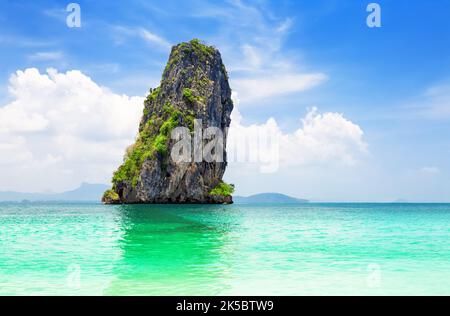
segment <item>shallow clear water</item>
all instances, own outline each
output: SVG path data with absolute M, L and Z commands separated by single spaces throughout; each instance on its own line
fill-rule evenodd
M 260 206 L 256 205 L 210 206 L 106 206 L 93 204 L 0 204 L 0 295 L 239 295 L 328 295 L 389 295 L 394 294 L 417 295 L 450 295 L 450 205 L 400 204 L 311 204 L 296 206 Z

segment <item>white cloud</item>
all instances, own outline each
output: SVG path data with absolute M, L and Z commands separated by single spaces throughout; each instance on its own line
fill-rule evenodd
M 151 32 L 143 28 L 140 28 L 139 31 L 140 36 L 145 40 L 148 42 L 156 44 L 161 47 L 165 49 L 170 49 L 172 45 L 167 41 L 159 36 L 158 36 Z
M 428 89 L 422 97 L 418 107 L 421 114 L 428 118 L 435 118 L 439 119 L 446 118 L 450 118 L 450 84 L 443 84 L 434 86 Z
M 367 145 L 363 140 L 364 133 L 360 127 L 347 119 L 340 113 L 327 112 L 322 114 L 318 112 L 317 108 L 312 108 L 301 121 L 302 123 L 300 128 L 292 134 L 286 134 L 282 136 L 282 145 L 283 159 L 287 164 L 292 165 L 314 164 L 321 163 L 341 163 L 347 165 L 352 165 L 356 163 L 360 155 L 368 152 Z
M 290 18 L 288 18 L 280 24 L 277 28 L 277 32 L 284 33 L 291 29 L 291 28 L 293 25 L 294 24 L 292 19 Z
M 171 46 L 171 43 L 162 37 L 147 29 L 140 27 L 132 27 L 116 26 L 112 26 L 112 35 L 114 39 L 115 43 L 119 45 L 124 43 L 127 39 L 127 37 L 138 37 L 142 39 L 146 42 L 163 50 L 170 50 Z
M 425 111 L 426 113 L 435 118 L 444 118 L 442 117 L 449 118 L 450 116 L 450 85 L 438 85 L 440 86 L 435 86 L 431 88 L 426 92 L 425 96 L 428 102 L 427 103 Z
M 260 67 L 262 66 L 263 58 L 253 46 L 246 44 L 242 46 L 242 49 L 246 63 L 248 66 L 248 68 L 243 68 L 243 70 L 249 69 L 248 70 L 261 68 Z
M 37 47 L 45 47 L 53 45 L 54 45 L 58 42 L 52 40 L 46 39 L 32 38 L 28 38 L 15 35 L 9 35 L 4 34 L 0 35 L 0 44 L 4 44 L 9 46 L 7 47 L 9 48 L 13 46 L 24 47 L 32 47 L 30 48 Z
M 193 11 L 196 18 L 215 19 L 220 28 L 218 33 L 210 40 L 218 44 L 226 63 L 227 68 L 231 75 L 233 90 L 239 93 L 243 107 L 254 101 L 270 98 L 274 99 L 278 96 L 289 93 L 299 93 L 312 88 L 326 81 L 327 75 L 319 71 L 304 71 L 309 68 L 299 64 L 298 58 L 301 54 L 297 51 L 293 54 L 283 47 L 289 32 L 295 25 L 292 17 L 285 17 L 279 18 L 273 15 L 273 12 L 262 3 L 253 6 L 238 0 L 233 0 L 222 6 L 208 3 L 203 3 Z
M 26 140 L 24 137 L 11 135 L 3 133 L 0 133 L 0 166 L 7 168 L 12 165 L 28 161 L 32 158 L 32 153 L 27 149 L 26 144 Z
M 37 69 L 31 68 L 24 71 L 18 71 L 10 78 L 9 89 L 12 101 L 0 108 L 0 173 L 4 179 L 0 184 L 0 189 L 9 189 L 31 191 L 46 189 L 55 191 L 74 187 L 83 181 L 98 182 L 108 182 L 112 171 L 121 161 L 125 148 L 134 141 L 143 107 L 143 98 L 116 94 L 92 81 L 89 77 L 77 70 L 60 73 L 53 69 L 48 69 L 46 73 L 40 73 Z
M 32 61 L 51 61 L 63 59 L 64 55 L 62 52 L 58 51 L 45 51 L 43 52 L 39 52 L 32 54 L 28 56 L 28 59 Z
M 327 76 L 321 73 L 309 74 L 300 74 L 282 73 L 274 75 L 269 75 L 264 77 L 244 78 L 232 80 L 233 86 L 243 101 L 252 101 L 260 99 L 268 98 L 289 93 L 299 92 L 304 91 L 319 85 L 327 80 Z
M 428 175 L 436 175 L 440 173 L 440 169 L 434 166 L 427 166 L 420 169 L 420 173 Z
M 67 15 L 68 15 L 67 11 L 63 8 L 59 7 L 60 8 L 55 8 L 43 10 L 43 14 L 47 16 L 55 19 L 59 21 L 60 22 L 66 22 Z
M 16 104 L 12 105 L 6 106 L 4 108 L 0 108 L 0 133 L 17 132 L 33 132 L 40 131 L 46 128 L 48 122 L 46 118 L 42 115 L 38 113 L 28 113 L 26 109 L 23 104 Z
M 229 161 L 257 166 L 263 174 L 277 172 L 279 167 L 293 167 L 313 165 L 336 165 L 353 166 L 360 159 L 368 154 L 368 146 L 363 139 L 364 134 L 362 129 L 356 124 L 345 118 L 343 114 L 328 112 L 320 114 L 316 108 L 312 108 L 300 122 L 298 129 L 291 133 L 284 133 L 272 117 L 262 124 L 245 125 L 244 121 L 238 110 L 239 100 L 236 93 L 232 95 L 236 106 L 232 114 L 232 121 L 229 133 L 228 148 L 230 150 Z M 237 158 L 239 154 L 234 151 L 242 141 L 246 143 L 246 149 L 245 162 L 242 158 Z

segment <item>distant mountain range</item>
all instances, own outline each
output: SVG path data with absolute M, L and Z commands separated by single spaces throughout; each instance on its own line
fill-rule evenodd
M 234 196 L 233 199 L 236 204 L 246 204 L 255 203 L 268 204 L 272 203 L 281 204 L 301 204 L 308 203 L 308 200 L 295 198 L 283 194 L 277 193 L 263 193 L 246 197 L 238 196 Z
M 109 186 L 102 184 L 95 184 L 83 183 L 80 187 L 74 190 L 61 193 L 50 194 L 40 193 L 31 193 L 9 192 L 0 192 L 0 201 L 16 202 L 27 201 L 58 201 L 83 202 L 94 201 L 99 202 L 105 190 L 109 189 Z
M 100 184 L 96 184 L 82 183 L 80 187 L 74 190 L 61 193 L 48 194 L 42 193 L 31 193 L 9 192 L 0 192 L 0 202 L 21 202 L 25 201 L 38 202 L 54 202 L 58 201 L 77 202 L 99 202 L 103 194 L 109 187 L 108 185 Z M 299 199 L 277 193 L 264 193 L 260 194 L 254 195 L 248 197 L 234 196 L 233 199 L 236 204 L 262 203 L 291 204 L 308 203 L 308 200 Z

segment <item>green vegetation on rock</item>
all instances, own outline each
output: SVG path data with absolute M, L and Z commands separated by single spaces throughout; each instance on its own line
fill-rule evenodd
M 181 126 L 183 122 L 189 129 L 193 130 L 193 123 L 194 119 L 193 112 L 187 109 L 184 114 L 179 110 L 174 108 L 168 101 L 163 107 L 163 116 L 165 120 L 159 119 L 154 115 L 150 117 L 140 132 L 134 145 L 129 147 L 124 158 L 124 162 L 114 174 L 112 182 L 115 188 L 121 182 L 131 183 L 134 188 L 137 185 L 142 164 L 148 159 L 152 157 L 157 153 L 161 160 L 165 160 L 169 154 L 168 145 L 171 133 L 174 128 Z M 152 92 L 159 90 L 156 89 Z M 163 163 L 163 166 L 167 164 Z
M 145 117 L 148 116 L 149 112 L 149 108 L 151 104 L 155 102 L 159 95 L 161 90 L 159 86 L 158 88 L 154 89 L 150 89 L 150 92 L 144 102 L 144 115 Z
M 148 96 L 147 97 L 146 101 L 150 102 L 155 101 L 157 97 L 158 97 L 161 90 L 160 87 L 158 87 L 152 90 L 150 90 L 150 92 Z
M 191 103 L 199 102 L 203 102 L 203 98 L 194 95 L 192 90 L 188 88 L 184 88 L 183 91 L 183 96 Z
M 189 102 L 194 103 L 195 101 L 195 97 L 192 93 L 192 90 L 188 88 L 184 88 L 183 91 L 183 95 Z
M 194 39 L 186 43 L 182 43 L 175 47 L 172 52 L 169 60 L 165 68 L 164 72 L 166 73 L 172 66 L 176 64 L 180 61 L 182 57 L 182 53 L 187 54 L 194 52 L 198 57 L 201 61 L 205 61 L 212 56 L 213 56 L 216 50 L 213 46 L 209 46 L 204 44 L 198 39 Z
M 113 202 L 117 202 L 120 201 L 120 197 L 119 196 L 114 190 L 110 189 L 108 189 L 104 194 L 102 200 L 104 201 L 108 201 L 109 203 Z
M 212 46 L 208 46 L 204 44 L 198 39 L 194 39 L 189 42 L 199 57 L 205 57 L 213 55 L 215 52 L 215 48 Z
M 225 183 L 226 182 L 221 181 L 215 188 L 210 191 L 210 195 L 215 196 L 230 196 L 234 193 L 235 187 L 234 189 L 234 185 Z

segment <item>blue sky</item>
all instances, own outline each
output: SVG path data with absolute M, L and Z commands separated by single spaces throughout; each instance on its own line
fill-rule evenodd
M 20 80 L 12 83 L 10 79 L 18 70 L 37 68 L 41 77 L 50 67 L 62 74 L 75 69 L 101 87 L 107 87 L 113 94 L 144 97 L 149 88 L 157 86 L 172 45 L 195 37 L 219 48 L 229 71 L 232 87 L 237 93 L 237 109 L 243 118 L 242 125 L 258 124 L 263 126 L 272 117 L 287 139 L 302 127 L 302 121 L 313 107 L 317 107 L 319 115 L 336 114 L 337 123 L 350 122 L 363 131 L 363 136 L 348 135 L 348 139 L 339 136 L 339 124 L 335 133 L 327 135 L 327 140 L 333 145 L 332 135 L 345 143 L 345 157 L 351 156 L 352 163 L 336 164 L 342 157 L 330 155 L 318 161 L 313 160 L 325 149 L 300 146 L 300 150 L 317 150 L 319 154 L 301 163 L 288 163 L 275 173 L 262 174 L 244 166 L 230 166 L 226 178 L 237 185 L 239 194 L 274 191 L 322 201 L 388 201 L 399 199 L 414 201 L 450 201 L 450 40 L 450 11 L 446 0 L 422 1 L 390 0 L 376 2 L 381 5 L 382 28 L 369 28 L 366 24 L 366 8 L 370 1 L 262 1 L 78 1 L 81 9 L 82 28 L 67 28 L 66 23 L 66 1 L 0 1 L 0 108 L 14 107 L 14 101 L 24 96 L 7 92 L 12 88 L 25 89 Z M 101 161 L 77 158 L 67 152 L 59 152 L 49 147 L 45 153 L 36 148 L 26 153 L 17 149 L 28 144 L 49 143 L 63 138 L 49 122 L 46 128 L 31 128 L 26 132 L 11 127 L 0 129 L 0 139 L 10 152 L 3 155 L 21 155 L 27 159 L 0 162 L 16 181 L 1 180 L 0 190 L 55 191 L 73 187 L 82 181 L 105 182 L 109 171 L 106 167 L 102 174 L 80 173 L 80 169 L 96 170 Z M 71 147 L 92 145 L 92 139 L 113 137 L 112 134 L 99 135 L 87 128 L 85 134 L 75 136 L 66 131 L 64 137 L 76 138 Z M 28 160 L 56 172 L 46 180 L 37 180 L 22 168 Z M 42 115 L 48 120 L 52 112 L 42 107 L 32 118 Z M 355 149 L 362 142 L 367 145 L 367 151 Z M 113 166 L 118 158 L 111 158 L 107 163 Z M 30 72 L 24 78 L 34 78 Z M 240 176 L 244 167 L 246 176 Z

